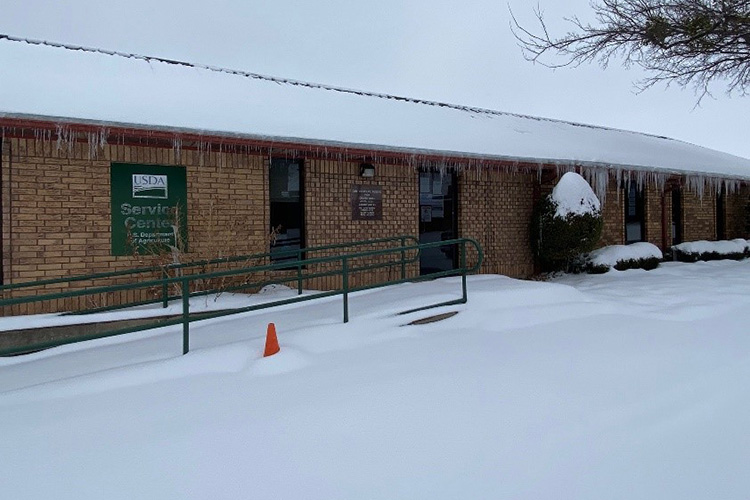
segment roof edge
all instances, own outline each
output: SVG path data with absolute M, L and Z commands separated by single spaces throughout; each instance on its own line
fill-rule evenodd
M 291 149 L 300 148 L 323 148 L 337 150 L 346 154 L 376 156 L 383 153 L 406 158 L 418 156 L 448 163 L 477 162 L 496 162 L 543 167 L 578 167 L 683 176 L 691 176 L 738 181 L 750 182 L 750 176 L 743 176 L 648 166 L 558 158 L 543 158 L 484 154 L 445 150 L 438 150 L 363 143 L 353 143 L 320 139 L 276 136 L 182 127 L 97 120 L 68 117 L 4 112 L 0 111 L 0 134 L 5 135 L 5 129 L 22 128 L 44 128 L 48 129 L 69 127 L 82 132 L 103 131 L 128 135 L 138 135 L 152 137 L 154 132 L 159 133 L 165 139 L 179 139 L 185 136 L 194 136 L 190 139 L 208 142 L 225 142 L 252 143 L 262 147 Z

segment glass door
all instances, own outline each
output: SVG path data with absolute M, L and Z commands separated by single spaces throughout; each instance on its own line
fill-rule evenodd
M 274 158 L 271 162 L 269 180 L 270 206 L 270 230 L 275 235 L 270 248 L 273 261 L 296 260 L 297 254 L 288 255 L 288 253 L 277 256 L 273 254 L 304 248 L 304 202 L 302 162 L 298 160 L 278 159 Z
M 425 170 L 419 172 L 419 237 L 420 243 L 429 243 L 455 239 L 457 235 L 457 180 L 455 172 L 446 173 L 430 170 Z M 422 250 L 420 258 L 420 274 L 426 274 L 453 269 L 457 267 L 457 247 L 450 246 L 438 247 Z

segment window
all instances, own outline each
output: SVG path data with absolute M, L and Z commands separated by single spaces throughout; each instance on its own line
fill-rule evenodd
M 625 236 L 626 244 L 643 241 L 645 240 L 645 223 L 644 196 L 642 191 L 635 182 L 629 182 L 625 190 L 626 194 L 625 201 Z
M 683 243 L 682 203 L 682 192 L 680 188 L 674 188 L 671 192 L 672 207 L 671 218 L 671 227 L 672 245 Z
M 275 232 L 275 240 L 271 244 L 271 259 L 275 261 L 296 260 L 297 254 L 288 252 L 304 248 L 304 210 L 303 169 L 301 160 L 272 159 L 269 173 L 270 223 L 271 232 Z

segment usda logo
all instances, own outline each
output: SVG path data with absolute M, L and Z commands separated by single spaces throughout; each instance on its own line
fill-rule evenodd
M 168 199 L 168 192 L 167 175 L 138 174 L 132 174 L 132 198 L 164 199 Z

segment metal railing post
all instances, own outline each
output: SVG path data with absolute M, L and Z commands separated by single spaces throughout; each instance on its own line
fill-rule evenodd
M 299 250 L 297 256 L 297 277 L 298 291 L 298 295 L 302 295 L 302 265 L 301 260 L 302 262 L 302 252 L 303 251 Z
M 399 239 L 401 239 L 401 248 L 402 246 L 401 255 L 401 278 L 402 280 L 406 278 L 406 269 L 405 256 L 405 252 L 403 249 L 406 245 L 405 240 L 406 242 L 406 238 L 403 236 Z
M 342 257 L 342 273 L 343 295 L 344 323 L 347 323 L 349 319 L 348 308 L 348 291 L 349 287 L 348 274 L 348 261 L 347 257 Z
M 462 271 L 462 302 L 465 303 L 467 302 L 467 281 L 466 270 L 467 272 L 466 263 L 466 240 L 461 241 L 460 256 L 460 260 Z
M 189 352 L 189 300 L 190 296 L 189 287 L 189 280 L 186 276 L 181 282 L 182 292 L 182 309 L 183 331 L 183 356 Z
M 162 279 L 166 281 L 164 281 L 162 285 L 162 304 L 163 308 L 168 308 L 169 286 L 166 280 L 168 277 L 166 270 L 162 267 Z

